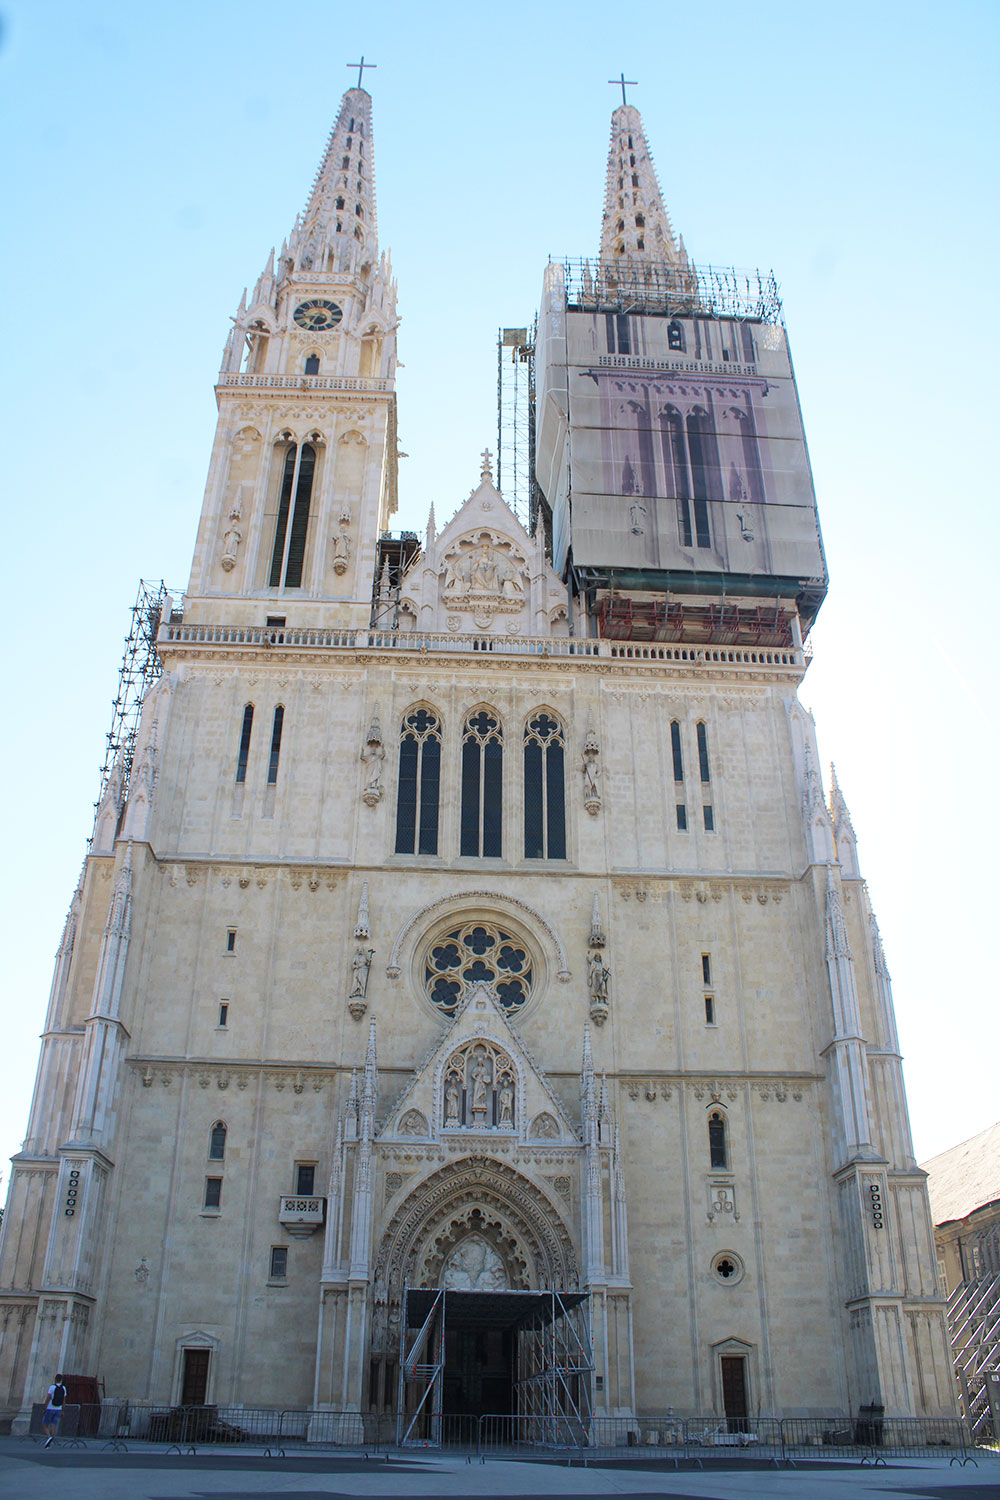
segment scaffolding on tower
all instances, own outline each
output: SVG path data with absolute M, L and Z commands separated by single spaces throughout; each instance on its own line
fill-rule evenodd
M 166 602 L 171 596 L 163 581 L 140 580 L 136 601 L 131 610 L 130 626 L 126 636 L 119 674 L 117 694 L 112 703 L 112 723 L 107 735 L 97 806 L 103 797 L 114 766 L 119 764 L 123 795 L 128 788 L 143 699 L 150 686 L 162 673 L 162 664 L 156 650 L 156 638 Z
M 499 329 L 497 344 L 497 389 L 498 411 L 497 449 L 497 486 L 523 526 L 532 532 L 537 511 L 534 477 L 535 342 L 537 326 Z

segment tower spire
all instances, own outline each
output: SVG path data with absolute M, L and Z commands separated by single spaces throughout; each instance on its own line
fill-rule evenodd
M 688 269 L 688 255 L 676 239 L 667 210 L 663 202 L 654 165 L 647 145 L 640 113 L 634 106 L 622 103 L 612 115 L 600 257 L 602 263 L 614 263 L 624 259 L 646 264 L 666 264 L 677 269 Z
M 350 88 L 344 95 L 304 211 L 293 229 L 288 246 L 293 271 L 338 271 L 350 273 L 377 261 L 377 225 L 374 178 L 371 96 L 363 87 Z

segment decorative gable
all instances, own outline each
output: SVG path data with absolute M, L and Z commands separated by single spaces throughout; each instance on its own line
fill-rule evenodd
M 531 538 L 493 484 L 488 461 L 484 461 L 482 481 L 439 535 L 435 530 L 433 515 L 429 518 L 425 551 L 416 557 L 401 581 L 400 627 L 425 632 L 483 633 L 545 637 L 568 634 L 568 600 L 566 588 L 546 560 L 541 529 Z
M 397 1103 L 378 1136 L 382 1142 L 399 1137 L 447 1138 L 472 1136 L 478 1139 L 503 1137 L 520 1141 L 543 1139 L 575 1145 L 579 1143 L 575 1129 L 497 1001 L 489 985 L 482 981 L 471 989 L 447 1033 L 435 1047 Z

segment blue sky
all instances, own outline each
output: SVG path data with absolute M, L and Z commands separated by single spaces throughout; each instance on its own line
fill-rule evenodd
M 4 6 L 0 69 L 4 205 L 5 356 L 0 375 L 7 561 L 4 661 L 10 715 L 3 743 L 6 785 L 4 1048 L 0 1049 L 0 1166 L 22 1137 L 54 952 L 87 838 L 128 613 L 140 576 L 185 585 L 214 425 L 213 384 L 231 313 L 304 202 L 341 94 L 361 53 L 371 60 L 380 241 L 391 249 L 400 287 L 401 526 L 422 530 L 432 500 L 440 525 L 478 480 L 480 450 L 496 443 L 496 328 L 531 321 L 547 256 L 592 255 L 598 240 L 614 76 L 630 76 L 674 223 L 696 261 L 774 268 L 781 283 L 832 578 L 803 692 L 850 805 L 893 976 L 919 1158 L 945 1148 L 997 1118 L 998 1013 L 995 956 L 997 675 L 992 646 L 998 528 L 994 452 L 997 312 L 997 8 L 995 4 L 763 5 L 506 5 L 488 13 L 465 5 L 378 5 L 360 20 L 336 3 L 136 5 L 35 0 Z

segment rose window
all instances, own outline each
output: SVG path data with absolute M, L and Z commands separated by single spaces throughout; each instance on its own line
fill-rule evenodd
M 448 931 L 435 939 L 425 953 L 424 978 L 427 994 L 434 1004 L 447 1014 L 453 1014 L 472 987 L 483 981 L 493 988 L 503 1009 L 509 1013 L 517 1012 L 530 997 L 533 980 L 532 958 L 525 944 L 510 932 L 489 923 L 477 921 Z

